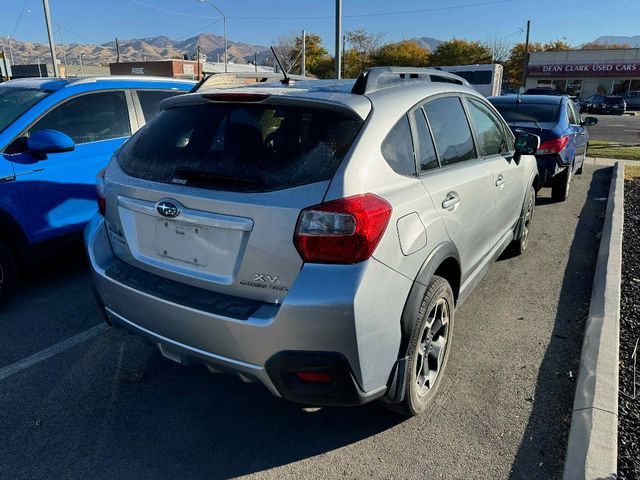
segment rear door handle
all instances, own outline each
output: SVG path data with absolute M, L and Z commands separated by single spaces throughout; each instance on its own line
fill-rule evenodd
M 449 209 L 453 207 L 458 204 L 460 200 L 459 196 L 455 193 L 453 192 L 449 192 L 446 197 L 444 201 L 442 203 L 442 208 L 445 209 Z
M 497 187 L 501 187 L 504 185 L 505 181 L 503 176 L 501 175 L 499 175 L 496 180 L 495 185 Z

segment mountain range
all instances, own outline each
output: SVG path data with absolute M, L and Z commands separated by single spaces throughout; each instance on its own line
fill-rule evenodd
M 130 61 L 159 60 L 172 58 L 181 59 L 185 53 L 190 58 L 194 58 L 199 44 L 202 53 L 207 55 L 208 60 L 215 61 L 219 55 L 220 61 L 223 61 L 224 47 L 224 38 L 217 35 L 203 33 L 181 41 L 177 41 L 165 36 L 136 39 L 119 39 L 120 60 L 124 62 Z M 98 45 L 73 43 L 64 45 L 64 55 L 69 63 L 77 64 L 81 54 L 83 63 L 89 65 L 105 65 L 116 60 L 116 53 L 115 40 Z M 49 46 L 45 44 L 39 44 L 12 39 L 10 43 L 15 63 L 35 63 L 39 59 L 49 58 Z M 255 53 L 260 54 L 269 48 L 240 42 L 228 41 L 228 56 L 230 62 L 239 63 L 246 63 L 253 60 Z M 59 61 L 63 61 L 62 47 L 56 43 L 56 50 Z M 1 45 L 3 49 L 8 50 L 7 40 L 2 39 Z
M 594 43 L 609 44 L 627 44 L 634 48 L 640 48 L 640 34 L 635 36 L 601 36 L 594 40 Z
M 162 60 L 172 58 L 181 59 L 184 54 L 194 59 L 198 45 L 210 61 L 223 60 L 224 46 L 224 37 L 207 33 L 203 33 L 183 40 L 175 40 L 165 36 L 134 39 L 119 39 L 120 61 Z M 77 64 L 81 54 L 83 63 L 87 65 L 105 65 L 116 60 L 115 40 L 98 45 L 73 43 L 64 45 L 65 56 L 69 64 Z M 43 62 L 49 58 L 49 45 L 11 39 L 10 44 L 15 63 L 36 63 L 39 59 Z M 268 47 L 232 41 L 228 41 L 228 51 L 229 61 L 235 63 L 247 63 L 253 61 L 255 54 L 261 65 L 270 54 Z M 621 43 L 640 48 L 640 35 L 635 36 L 602 36 L 592 42 L 608 44 Z M 444 41 L 425 36 L 410 39 L 433 52 Z M 58 59 L 63 62 L 62 47 L 57 43 L 56 48 Z M 7 39 L 1 38 L 0 47 L 8 50 Z

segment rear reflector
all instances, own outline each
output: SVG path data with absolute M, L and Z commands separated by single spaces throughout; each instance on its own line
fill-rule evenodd
M 321 383 L 325 384 L 328 383 L 332 383 L 333 379 L 331 375 L 326 373 L 318 372 L 295 372 L 296 377 L 301 381 L 311 383 Z
M 559 153 L 563 151 L 566 147 L 568 143 L 570 136 L 565 136 L 554 139 L 548 140 L 542 143 L 536 152 L 538 154 L 548 154 Z
M 383 199 L 373 194 L 368 193 L 327 202 L 307 209 L 301 212 L 294 240 L 295 245 L 303 260 L 310 263 L 351 264 L 366 260 L 372 255 L 388 224 L 392 211 L 391 205 Z

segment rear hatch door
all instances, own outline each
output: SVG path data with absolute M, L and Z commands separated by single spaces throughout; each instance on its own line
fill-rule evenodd
M 107 173 L 106 183 L 108 228 L 115 253 L 123 260 L 151 273 L 203 288 L 232 295 L 276 303 L 282 301 L 298 274 L 303 263 L 293 243 L 297 220 L 302 209 L 322 202 L 330 181 L 362 127 L 363 119 L 346 107 L 279 102 L 256 96 L 252 101 L 232 102 L 208 100 L 165 108 L 123 147 Z

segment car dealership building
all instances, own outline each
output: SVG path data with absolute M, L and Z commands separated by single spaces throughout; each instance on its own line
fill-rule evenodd
M 622 95 L 630 91 L 640 91 L 640 48 L 626 49 L 579 50 L 548 52 L 531 52 L 527 72 L 526 88 L 543 87 L 551 87 L 583 99 L 595 94 L 614 95 Z

